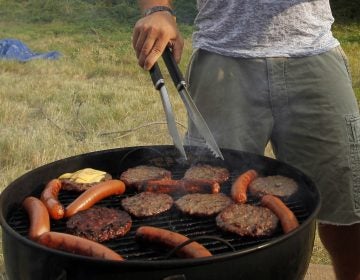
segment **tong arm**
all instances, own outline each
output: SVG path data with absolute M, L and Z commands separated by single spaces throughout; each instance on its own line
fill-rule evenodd
M 167 68 L 172 79 L 174 84 L 178 91 L 183 89 L 186 87 L 186 83 L 184 78 L 173 56 L 172 52 L 169 47 L 166 47 L 162 55 L 164 61 Z
M 152 68 L 151 68 L 149 72 L 153 83 L 156 90 L 160 90 L 162 86 L 166 85 L 165 84 L 164 79 L 160 70 L 158 63 L 155 63 Z
M 216 157 L 224 158 L 211 132 L 206 123 L 187 90 L 186 82 L 173 56 L 172 52 L 169 47 L 166 47 L 162 55 L 163 59 L 174 84 L 177 89 L 190 117 L 200 134 L 204 139 L 206 144 Z
M 179 133 L 177 129 L 176 124 L 171 105 L 163 77 L 159 67 L 158 63 L 155 63 L 153 67 L 149 70 L 151 78 L 156 90 L 159 90 L 161 98 L 166 118 L 169 132 L 173 140 L 175 146 L 180 152 L 183 157 L 187 160 L 187 157 L 183 146 L 181 140 Z

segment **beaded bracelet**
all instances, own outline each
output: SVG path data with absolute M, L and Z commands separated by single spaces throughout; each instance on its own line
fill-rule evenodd
M 155 6 L 153 7 L 152 7 L 144 11 L 143 15 L 146 16 L 150 15 L 156 12 L 162 11 L 166 11 L 170 13 L 171 15 L 175 17 L 175 13 L 170 7 L 166 6 Z

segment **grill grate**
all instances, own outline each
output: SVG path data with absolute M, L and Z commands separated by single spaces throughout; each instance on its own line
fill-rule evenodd
M 164 260 L 168 252 L 158 247 L 146 246 L 135 241 L 135 233 L 138 227 L 145 225 L 149 225 L 168 229 L 185 235 L 190 238 L 195 238 L 203 236 L 213 236 L 221 238 L 228 242 L 238 251 L 263 244 L 277 238 L 283 234 L 280 225 L 272 235 L 267 237 L 240 237 L 234 234 L 225 233 L 216 227 L 215 217 L 201 218 L 186 216 L 173 207 L 172 209 L 157 216 L 142 219 L 133 217 L 132 218 L 133 223 L 130 232 L 125 236 L 102 243 L 112 249 L 128 260 Z M 29 222 L 26 212 L 20 207 L 11 212 L 7 220 L 9 225 L 22 236 L 26 237 L 28 233 Z M 305 203 L 300 199 L 295 197 L 285 203 L 292 210 L 301 224 L 310 216 Z M 202 244 L 214 255 L 233 252 L 231 248 L 223 242 L 216 240 L 204 239 L 197 241 Z M 120 202 L 122 199 L 133 194 L 127 193 L 123 195 L 111 197 L 101 201 L 96 205 L 109 207 L 122 210 Z M 59 197 L 60 201 L 66 206 L 77 197 L 78 194 L 69 192 L 62 191 Z M 66 219 L 57 221 L 51 220 L 51 231 L 66 232 Z M 221 192 L 229 195 L 232 182 L 239 173 L 234 174 L 232 173 L 229 180 L 223 184 Z M 171 170 L 174 178 L 181 178 L 187 168 L 180 168 L 176 167 Z M 255 197 L 249 196 L 249 204 L 259 204 L 259 202 Z M 33 195 L 39 197 L 39 192 Z

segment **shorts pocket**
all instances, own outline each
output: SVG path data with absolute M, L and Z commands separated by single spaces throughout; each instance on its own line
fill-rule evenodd
M 350 114 L 345 116 L 347 125 L 348 136 L 350 143 L 360 143 L 360 117 L 359 113 L 354 113 L 356 114 Z
M 352 170 L 353 187 L 354 195 L 353 193 L 354 201 L 354 205 L 356 210 L 359 215 L 360 213 L 360 116 L 358 112 L 354 114 L 346 115 L 346 119 L 348 138 L 350 149 L 350 158 L 349 158 L 351 170 Z

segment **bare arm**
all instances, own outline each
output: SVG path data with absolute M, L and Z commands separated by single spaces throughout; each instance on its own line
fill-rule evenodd
M 133 46 L 135 50 L 139 65 L 146 70 L 149 70 L 161 55 L 167 45 L 170 44 L 173 49 L 173 53 L 176 61 L 179 62 L 180 60 L 183 48 L 183 39 L 177 27 L 175 18 L 167 11 L 159 11 L 140 19 L 135 25 L 133 32 Z M 142 13 L 149 8 L 156 6 L 166 6 L 171 8 L 171 0 L 138 0 L 139 6 Z

